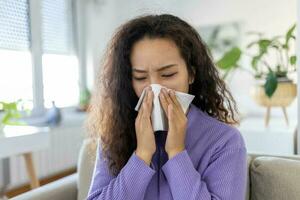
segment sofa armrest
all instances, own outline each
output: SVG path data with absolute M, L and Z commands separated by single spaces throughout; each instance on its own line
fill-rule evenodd
M 77 173 L 68 176 L 40 187 L 38 188 L 12 198 L 12 200 L 54 200 L 52 199 L 59 200 L 76 200 L 77 198 Z

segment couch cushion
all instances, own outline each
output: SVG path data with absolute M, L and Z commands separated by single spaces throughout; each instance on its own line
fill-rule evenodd
M 89 148 L 89 144 L 91 144 L 91 140 L 86 139 L 84 141 L 79 154 L 79 157 L 77 165 L 78 175 L 78 183 L 77 181 L 78 194 L 77 198 L 78 200 L 82 200 L 86 199 L 90 185 L 91 182 L 94 165 L 94 161 L 95 155 L 90 154 L 92 153 L 90 149 Z
M 250 165 L 251 192 L 251 200 L 268 200 L 299 199 L 300 195 L 300 161 L 296 160 L 274 157 L 258 157 L 254 159 Z
M 252 158 L 251 155 L 247 155 L 247 170 L 248 168 L 247 172 L 248 170 L 247 177 L 247 183 L 246 194 L 246 198 L 244 199 L 249 200 L 250 200 L 250 175 L 249 171 Z

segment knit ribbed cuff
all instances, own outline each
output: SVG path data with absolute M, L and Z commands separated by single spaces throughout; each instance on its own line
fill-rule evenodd
M 144 173 L 148 175 L 152 176 L 154 175 L 156 171 L 149 166 L 146 162 L 139 157 L 137 156 L 135 152 L 133 152 L 133 153 L 128 162 L 128 163 L 132 163 L 134 164 L 133 167 L 134 169 L 143 170 Z
M 185 149 L 167 161 L 162 167 L 162 169 L 164 173 L 172 191 L 173 195 L 175 195 L 178 197 L 186 195 L 192 195 L 190 194 L 186 194 L 184 193 L 189 193 L 196 185 L 200 185 L 201 180 L 201 176 L 195 168 L 188 154 L 186 149 Z

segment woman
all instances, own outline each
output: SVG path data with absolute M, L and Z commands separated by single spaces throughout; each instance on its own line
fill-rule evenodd
M 237 129 L 233 125 L 238 124 L 236 107 L 234 99 L 219 76 L 207 48 L 194 28 L 178 17 L 167 14 L 140 16 L 131 20 L 120 27 L 112 39 L 106 54 L 100 75 L 97 79 L 96 89 L 91 106 L 88 123 L 93 138 L 99 138 L 96 161 L 89 193 L 87 199 L 109 199 L 152 200 L 156 199 L 169 200 L 194 200 L 198 199 L 239 200 L 244 199 L 246 188 L 246 150 L 243 138 Z M 169 93 L 163 89 L 159 95 L 160 102 L 168 119 L 168 131 L 153 132 L 151 117 L 153 94 L 149 85 L 156 83 L 171 89 Z M 178 91 L 191 94 L 195 97 L 186 115 L 183 111 L 174 95 L 174 91 Z M 134 109 L 136 104 L 144 89 L 148 90 L 138 113 Z

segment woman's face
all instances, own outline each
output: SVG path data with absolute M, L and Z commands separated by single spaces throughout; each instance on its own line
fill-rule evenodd
M 154 39 L 144 38 L 134 44 L 132 50 L 130 59 L 132 67 L 132 84 L 134 89 L 137 96 L 140 97 L 142 92 L 144 88 L 150 85 L 155 83 L 180 92 L 188 93 L 189 83 L 193 83 L 193 78 L 189 77 L 187 68 L 186 64 L 184 60 L 181 56 L 179 50 L 176 45 L 172 40 L 162 38 L 158 38 Z

